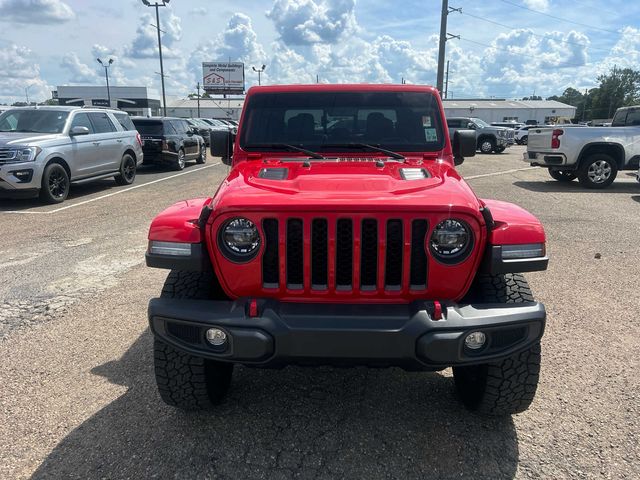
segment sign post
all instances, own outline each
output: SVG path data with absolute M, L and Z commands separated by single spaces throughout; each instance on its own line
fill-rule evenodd
M 244 64 L 241 62 L 203 62 L 203 88 L 207 93 L 214 94 L 243 94 L 245 87 Z

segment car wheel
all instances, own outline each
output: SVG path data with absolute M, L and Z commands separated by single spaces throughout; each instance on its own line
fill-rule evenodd
M 60 163 L 51 163 L 44 169 L 40 193 L 40 197 L 43 202 L 53 204 L 62 202 L 67 198 L 70 187 L 70 181 L 69 176 L 65 168 Z
M 185 150 L 181 149 L 178 152 L 178 156 L 176 160 L 174 165 L 174 169 L 179 171 L 184 169 L 186 164 L 186 160 L 184 151 Z
M 595 189 L 601 189 L 610 185 L 615 179 L 617 175 L 617 165 L 614 159 L 608 155 L 599 153 L 589 156 L 581 165 L 578 171 L 578 179 L 581 185 L 588 188 Z
M 506 147 L 496 147 L 495 149 L 495 153 L 503 153 L 505 151 Z
M 552 178 L 558 181 L 563 182 L 570 182 L 578 176 L 572 171 L 564 170 L 560 170 L 549 168 L 549 173 Z
M 206 162 L 206 148 L 203 144 L 201 147 L 200 145 L 200 150 L 199 155 L 196 161 L 197 164 L 205 164 Z
M 479 144 L 479 148 L 482 153 L 487 154 L 491 153 L 495 148 L 495 144 L 493 140 L 490 138 L 486 138 L 486 137 L 481 139 Z
M 523 145 L 527 145 L 528 143 L 528 135 L 524 135 L 520 141 L 520 144 Z
M 117 185 L 125 186 L 133 184 L 136 176 L 137 166 L 135 161 L 133 157 L 129 154 L 125 154 L 122 159 L 121 163 L 120 172 L 119 174 L 115 176 L 115 181 Z
M 219 362 L 192 355 L 174 348 L 162 340 L 154 338 L 154 368 L 157 387 L 162 399 L 166 404 L 186 410 L 203 410 L 210 409 L 222 402 L 230 387 L 234 367 L 233 363 Z M 163 287 L 161 298 L 197 299 L 218 299 L 225 298 L 212 272 L 193 272 L 171 271 Z
M 467 408 L 480 413 L 493 416 L 509 415 L 525 411 L 533 401 L 537 388 L 539 376 L 541 356 L 540 342 L 538 342 L 525 350 L 514 354 L 497 362 L 453 368 L 454 381 L 458 395 Z M 472 287 L 469 300 L 490 303 L 520 303 L 533 301 L 532 293 L 524 277 L 520 274 L 484 275 L 480 274 L 476 279 Z

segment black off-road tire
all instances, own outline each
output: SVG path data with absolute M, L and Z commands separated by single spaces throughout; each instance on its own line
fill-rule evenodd
M 137 164 L 133 157 L 129 154 L 125 154 L 123 157 L 121 162 L 120 173 L 114 177 L 116 184 L 120 186 L 125 186 L 133 184 L 135 180 L 137 169 Z
M 481 137 L 479 141 L 478 142 L 477 148 L 484 154 L 488 154 L 494 151 L 496 146 L 496 144 L 494 140 L 490 137 Z
M 568 170 L 560 170 L 549 168 L 548 170 L 551 177 L 556 180 L 562 182 L 570 182 L 574 180 L 577 176 L 575 172 Z
M 70 180 L 69 175 L 64 167 L 58 163 L 51 163 L 45 167 L 42 177 L 41 188 L 39 194 L 41 201 L 48 204 L 54 204 L 61 203 L 67 198 L 70 188 Z
M 609 155 L 602 153 L 596 153 L 591 155 L 581 162 L 577 177 L 580 184 L 586 188 L 595 189 L 602 189 L 608 187 L 616 179 L 618 168 L 616 161 Z M 602 179 L 598 174 L 598 168 L 609 169 L 605 179 L 603 174 Z
M 156 383 L 162 400 L 167 404 L 185 410 L 209 410 L 223 401 L 230 387 L 234 367 L 232 363 L 219 362 L 192 355 L 176 349 L 162 340 L 154 338 L 154 362 Z M 196 299 L 221 299 L 225 298 L 213 273 L 171 271 L 165 283 L 161 294 L 161 298 Z
M 538 386 L 541 356 L 540 342 L 525 350 L 514 354 L 502 360 L 485 364 L 453 368 L 454 379 L 458 395 L 467 408 L 482 414 L 493 416 L 511 415 L 525 411 L 533 401 Z M 469 296 L 468 301 L 480 301 L 490 303 L 519 303 L 533 301 L 533 296 L 523 274 L 504 274 L 502 275 L 478 275 Z

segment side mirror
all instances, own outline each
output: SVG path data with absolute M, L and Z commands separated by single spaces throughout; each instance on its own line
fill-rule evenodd
M 472 130 L 476 130 L 476 125 L 470 122 L 468 123 L 466 128 Z
M 88 135 L 90 132 L 88 128 L 83 126 L 75 126 L 70 130 L 69 135 L 72 136 Z
M 231 165 L 231 160 L 233 152 L 234 136 L 230 131 L 226 130 L 211 130 L 210 149 L 212 156 L 221 157 L 223 163 L 227 165 Z
M 452 151 L 453 149 L 454 163 L 456 166 L 461 165 L 464 161 L 464 157 L 471 157 L 475 156 L 477 145 L 475 132 L 472 130 L 457 130 L 453 136 Z

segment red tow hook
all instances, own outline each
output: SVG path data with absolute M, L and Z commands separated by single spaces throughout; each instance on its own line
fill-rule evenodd
M 442 318 L 442 307 L 440 302 L 436 300 L 436 301 L 433 302 L 434 307 L 433 314 L 433 320 L 441 320 Z
M 250 317 L 254 318 L 259 316 L 258 308 L 258 304 L 256 299 L 251 299 L 249 303 L 248 313 Z

